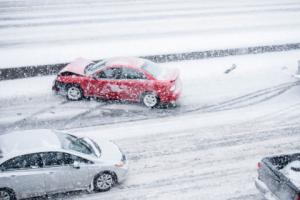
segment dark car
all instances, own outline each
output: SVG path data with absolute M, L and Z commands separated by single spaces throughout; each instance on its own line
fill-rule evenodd
M 296 154 L 282 155 L 263 158 L 258 164 L 258 178 L 255 180 L 255 184 L 258 190 L 263 194 L 266 199 L 271 200 L 300 200 L 300 154 L 298 153 Z

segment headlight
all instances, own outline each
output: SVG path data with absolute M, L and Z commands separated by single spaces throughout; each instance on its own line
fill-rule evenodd
M 115 163 L 115 167 L 121 168 L 122 167 L 126 164 L 125 163 L 121 161 L 122 162 L 120 162 L 116 164 Z

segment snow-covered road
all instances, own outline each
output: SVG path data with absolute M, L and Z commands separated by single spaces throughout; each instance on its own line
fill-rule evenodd
M 122 184 L 105 193 L 94 194 L 78 193 L 54 196 L 53 199 L 121 199 L 141 199 L 258 200 L 262 199 L 255 188 L 253 182 L 256 175 L 256 164 L 263 156 L 300 151 L 300 82 L 292 76 L 297 70 L 297 63 L 300 58 L 300 50 L 295 51 L 219 58 L 162 64 L 163 67 L 180 68 L 183 85 L 183 93 L 178 107 L 171 109 L 147 109 L 137 104 L 95 101 L 67 102 L 65 98 L 52 95 L 51 88 L 55 76 L 29 78 L 16 80 L 0 81 L 0 133 L 17 129 L 48 128 L 65 129 L 76 135 L 109 139 L 117 143 L 128 156 L 130 163 L 130 172 L 127 180 Z M 146 55 L 244 47 L 262 45 L 293 43 L 299 42 L 300 28 L 300 0 L 233 0 L 229 1 L 209 0 L 166 0 L 98 0 L 0 0 L 0 67 L 6 67 L 67 62 L 79 56 L 94 59 L 116 56 Z M 225 73 L 234 63 L 237 67 L 229 73 Z
M 216 199 L 262 200 L 254 186 L 253 181 L 256 176 L 256 163 L 266 155 L 299 151 L 300 133 L 299 119 L 300 115 L 300 83 L 292 75 L 297 69 L 297 61 L 300 51 L 277 53 L 221 58 L 197 61 L 192 61 L 164 64 L 163 67 L 176 67 L 180 69 L 184 89 L 179 108 L 172 109 L 159 109 L 149 110 L 139 105 L 98 102 L 94 101 L 68 102 L 62 97 L 53 96 L 50 89 L 54 76 L 40 77 L 0 82 L 1 103 L 0 110 L 0 127 L 7 130 L 38 128 L 45 127 L 66 129 L 75 134 L 108 139 L 117 143 L 127 153 L 130 163 L 130 173 L 127 181 L 106 193 L 96 194 L 77 193 L 69 195 L 59 195 L 52 198 L 99 199 Z M 234 63 L 238 67 L 229 73 L 224 73 Z
M 91 0 L 83 1 L 64 0 L 60 1 L 12 0 L 14 1 L 0 0 L 0 42 L 1 68 L 19 66 L 68 62 L 79 56 L 95 59 L 114 56 L 130 56 L 197 51 L 213 49 L 220 49 L 299 42 L 300 26 L 300 0 L 237 0 L 225 1 L 187 0 L 183 3 L 179 0 L 150 0 L 134 1 L 130 0 L 104 1 Z

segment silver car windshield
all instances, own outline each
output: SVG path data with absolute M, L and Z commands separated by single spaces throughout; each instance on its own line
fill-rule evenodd
M 57 133 L 57 135 L 61 143 L 63 149 L 70 150 L 71 150 L 89 155 L 97 156 L 92 147 L 86 141 L 81 138 L 75 137 L 75 136 L 63 133 Z
M 104 67 L 106 63 L 106 60 L 102 60 L 96 63 L 92 63 L 86 66 L 85 71 L 84 71 L 86 75 L 91 75 L 93 74 Z

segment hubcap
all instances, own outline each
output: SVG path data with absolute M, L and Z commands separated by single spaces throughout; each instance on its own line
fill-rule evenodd
M 77 100 L 80 99 L 81 95 L 81 92 L 79 88 L 75 87 L 71 87 L 69 88 L 67 93 L 69 98 L 73 100 Z
M 152 107 L 156 105 L 157 103 L 157 97 L 153 94 L 146 94 L 143 99 L 144 104 L 148 107 Z
M 4 191 L 0 191 L 0 200 L 10 200 L 10 196 L 8 192 Z
M 113 179 L 111 175 L 109 174 L 101 174 L 98 178 L 96 183 L 98 188 L 102 190 L 105 190 L 111 187 L 112 187 L 113 183 Z

